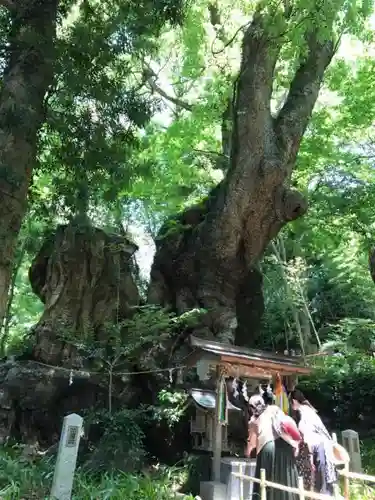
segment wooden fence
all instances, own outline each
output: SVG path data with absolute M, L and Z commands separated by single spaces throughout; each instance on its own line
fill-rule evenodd
M 350 500 L 350 479 L 356 482 L 369 483 L 375 483 L 375 476 L 359 473 L 350 472 L 347 464 L 343 469 L 337 471 L 343 477 L 344 483 L 344 500 Z
M 265 470 L 261 468 L 260 475 L 260 479 L 243 474 L 243 466 L 240 466 L 240 473 L 232 473 L 232 475 L 240 480 L 240 495 L 239 500 L 248 500 L 244 498 L 244 481 L 260 484 L 260 500 L 267 500 L 266 487 L 296 494 L 300 500 L 306 500 L 310 499 L 321 500 L 328 500 L 333 498 L 336 500 L 340 499 L 350 500 L 350 481 L 351 479 L 355 481 L 375 483 L 375 476 L 368 475 L 349 472 L 346 466 L 345 468 L 337 472 L 344 478 L 344 496 L 341 495 L 338 483 L 334 487 L 334 495 L 332 496 L 305 490 L 302 477 L 299 478 L 298 484 L 298 488 L 287 487 L 287 486 L 269 481 L 266 478 Z

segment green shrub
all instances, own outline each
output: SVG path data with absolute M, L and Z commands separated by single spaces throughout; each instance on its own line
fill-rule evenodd
M 107 470 L 119 469 L 131 472 L 139 470 L 143 465 L 146 453 L 144 446 L 144 435 L 141 426 L 148 417 L 147 412 L 141 408 L 137 410 L 125 408 L 124 409 L 112 412 L 106 409 L 100 409 L 93 411 L 87 412 L 85 416 L 85 426 L 88 432 L 88 435 L 92 435 L 92 429 L 96 429 L 100 437 L 90 444 L 91 451 L 89 459 L 85 462 L 84 466 L 85 470 Z
M 371 475 L 375 475 L 375 438 L 369 438 L 361 440 L 361 448 L 362 464 L 364 469 L 366 473 Z
M 353 483 L 350 488 L 350 498 L 354 500 L 374 500 L 375 496 L 375 490 L 373 489 L 371 485 L 369 485 L 362 483 Z
M 375 406 L 375 358 L 365 354 L 352 352 L 334 356 L 328 356 L 322 359 L 317 363 L 315 373 L 311 376 L 300 380 L 299 387 L 317 408 L 323 417 L 327 419 L 332 430 L 340 430 L 352 428 L 358 431 L 363 437 L 375 432 L 373 413 Z
M 375 475 L 375 440 L 372 438 L 368 439 L 361 440 L 361 450 L 362 462 L 363 468 L 365 473 L 371 475 Z M 356 482 L 351 481 L 351 489 L 350 487 L 351 498 L 361 500 L 374 500 L 375 496 L 375 487 L 374 483 L 370 483 Z
M 175 498 L 173 492 L 184 478 L 180 477 L 186 473 L 181 469 L 166 469 L 138 475 L 121 472 L 95 474 L 85 473 L 78 468 L 75 477 L 72 499 L 77 500 L 107 499 L 116 500 L 171 500 Z M 27 500 L 35 499 L 40 500 L 49 498 L 55 461 L 51 459 L 39 459 L 32 463 L 23 459 L 16 449 L 3 449 L 0 453 L 0 498 L 4 500 Z

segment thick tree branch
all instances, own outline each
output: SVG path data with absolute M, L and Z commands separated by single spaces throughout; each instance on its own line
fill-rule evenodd
M 176 97 L 171 96 L 167 93 L 159 86 L 157 85 L 156 80 L 157 76 L 155 72 L 148 66 L 144 71 L 144 75 L 145 79 L 149 85 L 152 90 L 168 101 L 179 107 L 188 111 L 192 111 L 193 107 L 192 105 Z
M 193 107 L 191 104 L 185 102 L 178 98 L 169 95 L 151 79 L 149 79 L 148 82 L 151 88 L 162 97 L 172 103 L 179 107 L 188 111 L 192 111 Z
M 290 87 L 287 99 L 278 116 L 275 123 L 275 129 L 280 142 L 282 152 L 289 163 L 293 164 L 302 138 L 312 114 L 313 109 L 319 94 L 325 71 L 330 63 L 335 52 L 335 46 L 332 40 L 321 42 L 318 41 L 318 35 L 316 32 L 309 35 L 308 46 L 309 48 L 307 57 L 300 65 L 295 75 Z
M 3 244 L 0 250 L 0 323 L 2 323 L 7 304 L 9 284 L 11 279 L 12 265 L 17 238 L 26 209 L 29 186 L 36 155 L 37 134 L 45 117 L 44 99 L 47 90 L 52 82 L 55 57 L 54 42 L 58 0 L 42 0 L 30 2 L 14 2 L 15 10 L 12 14 L 12 19 L 7 42 L 7 64 L 4 70 L 0 92 L 0 208 L 2 215 L 2 222 L 0 228 L 0 239 Z
M 227 101 L 227 105 L 222 115 L 221 131 L 222 139 L 222 151 L 223 155 L 221 161 L 224 156 L 228 159 L 226 162 L 220 161 L 217 166 L 222 170 L 225 171 L 229 168 L 229 162 L 231 151 L 233 127 L 233 95 Z M 218 38 L 224 46 L 226 46 L 231 43 L 224 29 L 220 14 L 219 1 L 215 0 L 208 5 L 208 8 L 210 16 L 210 21 L 212 26 L 215 30 Z
M 270 103 L 272 91 L 273 75 L 275 66 L 282 42 L 281 38 L 270 36 L 264 24 L 266 20 L 261 13 L 257 11 L 252 22 L 245 32 L 242 47 L 242 59 L 236 92 L 235 114 L 234 149 L 232 156 L 232 165 L 239 165 L 242 159 L 247 164 L 249 150 L 260 152 L 260 147 L 265 144 L 265 138 L 270 137 L 271 127 L 271 120 Z M 246 154 L 246 158 L 235 158 L 240 151 Z

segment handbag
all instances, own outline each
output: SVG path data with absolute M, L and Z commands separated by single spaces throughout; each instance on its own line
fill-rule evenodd
M 282 420 L 281 423 L 281 428 L 285 434 L 287 434 L 295 441 L 300 441 L 301 439 L 301 435 L 293 419 L 290 417 L 285 416 Z
M 337 462 L 342 462 L 346 464 L 350 463 L 350 457 L 348 453 L 345 448 L 336 442 L 334 442 L 333 447 L 333 451 L 334 457 Z
M 297 426 L 295 422 L 291 417 L 286 415 L 278 408 L 274 415 L 273 420 L 273 427 L 277 435 L 281 437 L 287 436 L 294 441 L 299 442 L 302 438 Z

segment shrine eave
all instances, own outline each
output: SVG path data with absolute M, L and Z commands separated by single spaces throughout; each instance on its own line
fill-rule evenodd
M 204 359 L 210 360 L 214 364 L 228 366 L 228 375 L 239 376 L 250 376 L 265 378 L 272 376 L 279 372 L 282 375 L 309 375 L 314 370 L 304 364 L 304 358 L 295 356 L 296 357 L 275 354 L 270 352 L 252 349 L 211 341 L 201 339 L 194 336 L 189 336 L 189 344 L 192 349 L 192 353 L 186 360 L 187 366 L 194 366 L 199 360 Z
M 203 389 L 199 389 L 195 388 L 190 390 L 190 396 L 196 405 L 201 408 L 205 410 L 214 411 L 216 406 L 216 392 L 211 390 Z M 242 410 L 233 404 L 228 400 L 227 405 L 228 410 L 231 410 L 239 412 Z

